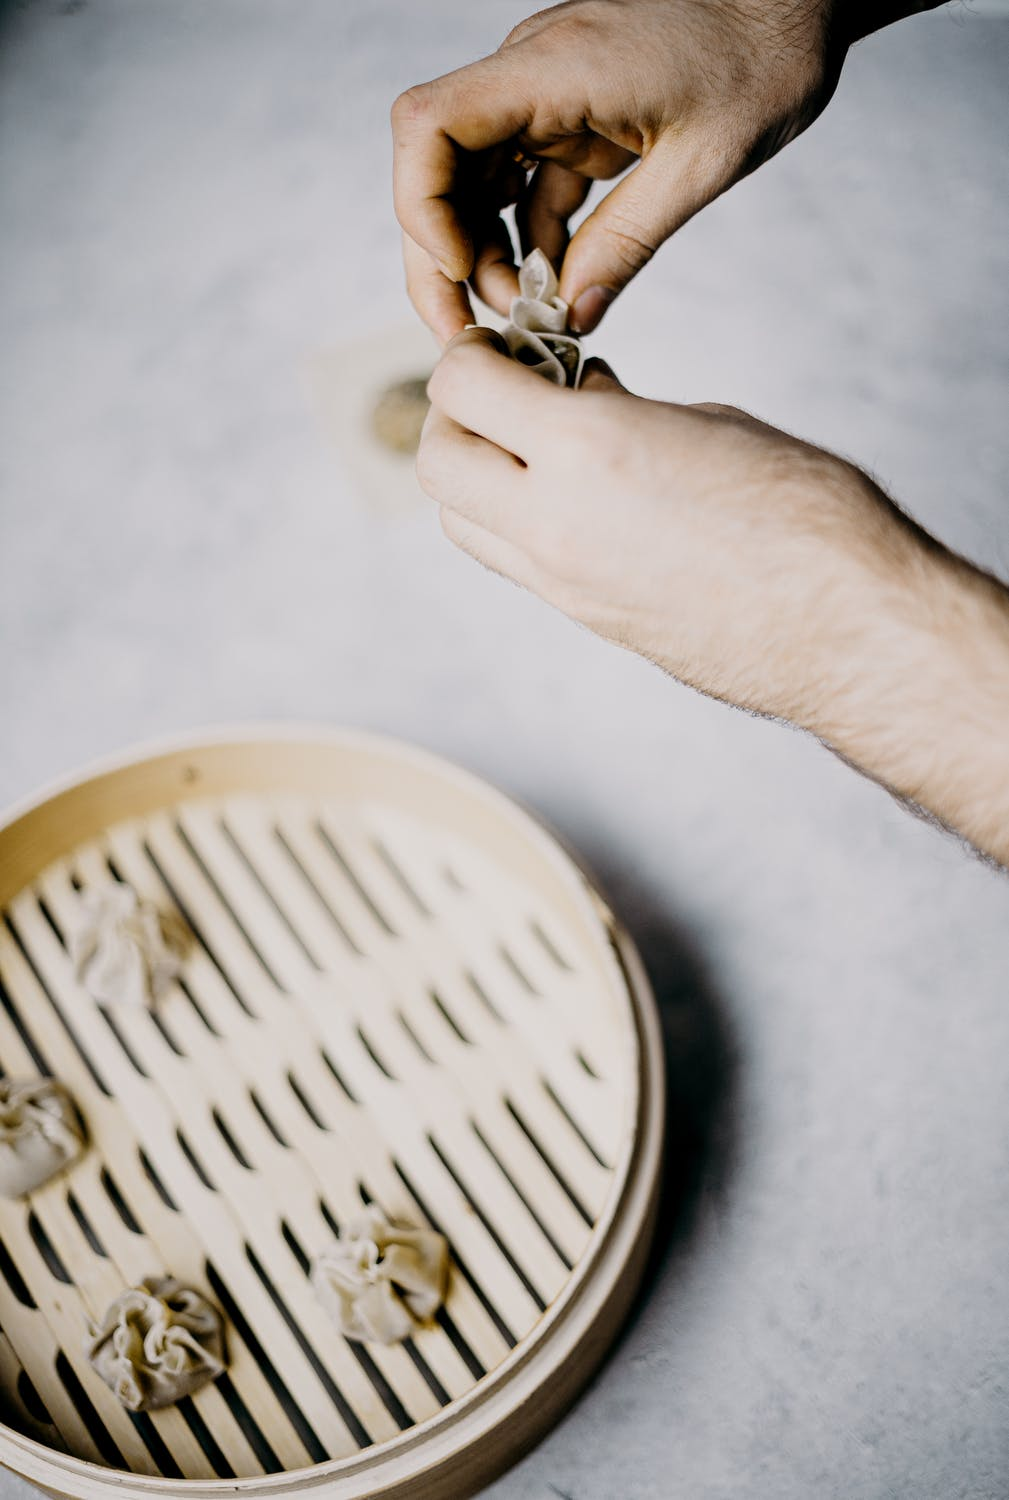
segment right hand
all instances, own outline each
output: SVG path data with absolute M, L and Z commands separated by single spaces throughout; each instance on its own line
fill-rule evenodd
M 395 209 L 404 230 L 408 290 L 418 312 L 444 344 L 473 319 L 464 281 L 502 314 L 517 289 L 513 251 L 500 209 L 516 201 L 523 252 L 538 246 L 561 268 L 561 294 L 572 306 L 572 327 L 586 333 L 597 325 L 608 305 L 667 238 L 692 215 L 802 131 L 823 108 L 836 83 L 845 49 L 834 26 L 835 0 L 570 0 L 520 23 L 493 55 L 400 95 L 393 108 Z M 568 223 L 596 180 L 613 178 L 639 159 L 641 164 L 607 195 L 569 241 Z M 533 158 L 537 164 L 529 180 L 516 157 Z
M 420 484 L 442 507 L 442 522 L 451 540 L 596 633 L 647 658 L 706 694 L 822 732 L 852 682 L 871 678 L 881 599 L 904 598 L 908 579 L 927 571 L 928 541 L 868 477 L 847 462 L 729 407 L 662 403 L 632 395 L 599 360 L 589 360 L 578 391 L 556 387 L 502 354 L 503 342 L 491 330 L 476 328 L 453 339 L 428 383 L 431 405 L 418 454 Z M 894 642 L 913 632 L 893 630 Z
M 1009 588 L 940 546 L 854 466 L 728 407 L 672 405 L 632 396 L 599 361 L 589 361 L 579 390 L 556 387 L 504 355 L 501 338 L 484 328 L 464 333 L 445 352 L 429 384 L 432 403 L 418 455 L 420 483 L 439 504 L 444 531 L 459 547 L 611 641 L 637 652 L 706 693 L 808 729 L 854 764 L 1009 866 Z

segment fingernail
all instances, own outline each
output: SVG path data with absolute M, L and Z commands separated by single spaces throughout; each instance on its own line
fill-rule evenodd
M 590 333 L 597 327 L 607 309 L 616 296 L 616 292 L 606 287 L 596 285 L 588 288 L 579 295 L 571 309 L 570 322 L 573 331 L 582 334 Z
M 435 262 L 443 274 L 451 281 L 457 283 L 467 279 L 472 269 L 473 261 L 472 247 L 468 242 L 449 255 L 434 255 Z
M 507 343 L 503 335 L 496 330 L 479 324 L 478 330 L 482 339 L 498 352 L 507 355 L 509 352 Z
M 453 345 L 462 342 L 472 343 L 474 334 L 480 341 L 489 345 L 498 352 L 508 354 L 508 346 L 503 336 L 495 330 L 485 325 L 475 324 L 467 324 L 463 330 L 456 332 L 448 342 Z

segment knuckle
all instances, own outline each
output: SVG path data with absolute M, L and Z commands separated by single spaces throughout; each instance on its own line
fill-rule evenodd
M 419 84 L 410 87 L 396 98 L 391 108 L 391 119 L 394 127 L 411 124 L 423 119 L 431 113 L 433 106 L 433 88 L 431 84 Z
M 427 390 L 431 403 L 443 407 L 452 402 L 461 389 L 473 379 L 478 363 L 483 359 L 484 353 L 483 341 L 472 337 L 465 337 L 444 352 L 429 380 Z
M 416 459 L 416 472 L 418 481 L 423 491 L 433 498 L 437 498 L 437 494 L 440 489 L 443 471 L 443 456 L 440 451 L 440 443 L 429 433 L 425 433 L 418 448 Z
M 555 17 L 554 23 L 567 46 L 595 50 L 599 47 L 604 28 L 608 30 L 612 23 L 612 7 L 607 0 L 583 0 L 579 5 L 570 7 L 564 6 L 559 7 L 560 14 Z
M 494 80 L 493 71 L 485 60 L 470 65 L 453 74 L 445 83 L 441 114 L 445 127 L 451 134 L 451 122 L 463 120 L 480 113 L 487 103 L 488 87 Z
M 571 0 L 537 12 L 521 21 L 509 32 L 502 46 L 510 46 L 534 36 L 548 28 L 552 39 L 594 45 L 598 45 L 601 26 L 610 21 L 610 5 L 596 0 Z
M 450 400 L 456 384 L 456 350 L 450 350 L 443 354 L 428 380 L 427 389 L 428 399 L 433 406 L 443 407 Z
M 610 215 L 607 225 L 608 236 L 619 261 L 633 273 L 643 268 L 653 257 L 657 248 L 641 225 L 631 216 L 617 212 Z
M 739 408 L 732 405 L 716 402 L 703 402 L 699 403 L 692 403 L 691 409 L 705 414 L 738 420 L 748 420 L 750 415 Z
M 502 48 L 513 46 L 539 31 L 547 18 L 546 11 L 538 11 L 522 20 L 509 31 L 501 45 Z
M 426 392 L 429 402 L 433 406 L 440 405 L 444 379 L 443 373 L 444 355 L 429 377 L 426 388 Z

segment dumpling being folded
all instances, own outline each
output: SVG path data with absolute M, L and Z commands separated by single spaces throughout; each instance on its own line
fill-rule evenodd
M 511 301 L 510 320 L 501 332 L 513 357 L 558 385 L 577 387 L 581 373 L 583 354 L 578 338 L 567 331 L 569 306 L 558 294 L 558 279 L 544 252 L 536 248 L 526 257 L 519 271 L 520 295 Z
M 117 882 L 83 893 L 79 925 L 70 936 L 70 951 L 78 976 L 94 999 L 102 1003 L 120 1003 L 149 1007 L 157 1001 L 180 972 L 186 934 L 180 920 L 139 897 L 129 885 Z
M 109 1307 L 100 1323 L 91 1322 L 83 1350 L 92 1366 L 128 1410 L 138 1412 L 170 1406 L 220 1376 L 227 1366 L 221 1315 L 200 1293 L 170 1277 L 150 1279 L 122 1293 Z
M 42 1077 L 30 1080 L 0 1079 L 0 1194 L 7 1197 L 20 1197 L 36 1189 L 79 1157 L 86 1144 L 85 1132 L 72 1097 L 64 1086 L 55 1079 Z
M 348 1339 L 389 1344 L 405 1339 L 434 1316 L 445 1297 L 449 1267 L 448 1246 L 444 1237 L 433 1230 L 405 1228 L 389 1224 L 377 1210 L 369 1209 L 314 1260 L 311 1271 L 312 1283 L 322 1303 Z

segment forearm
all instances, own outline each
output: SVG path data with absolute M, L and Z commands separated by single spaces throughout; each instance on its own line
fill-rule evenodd
M 863 618 L 850 624 L 850 640 L 836 643 L 834 664 L 824 670 L 826 690 L 807 727 L 856 766 L 969 841 L 979 850 L 1009 868 L 1009 589 L 919 533 L 917 552 L 899 578 L 877 584 L 875 601 L 868 600 Z M 836 665 L 847 663 L 840 678 Z

